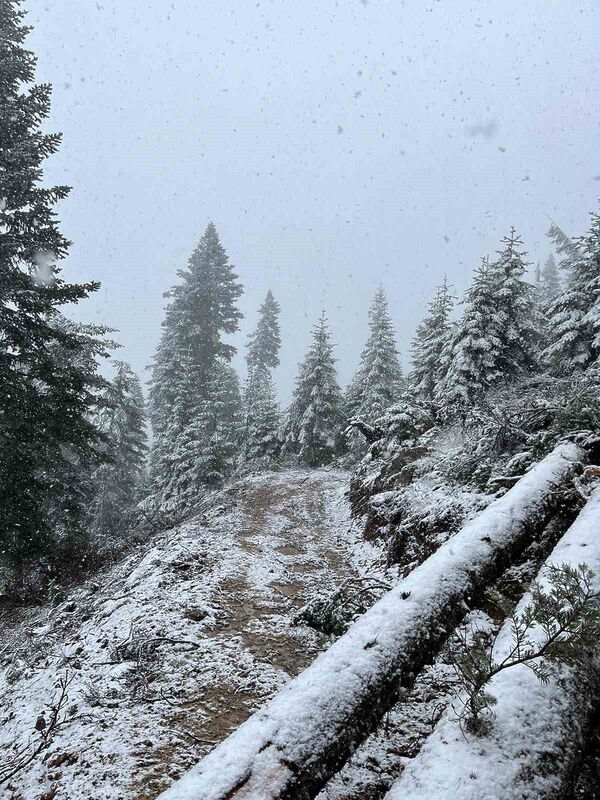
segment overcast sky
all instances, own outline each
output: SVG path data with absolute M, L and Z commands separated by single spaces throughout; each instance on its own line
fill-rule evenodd
M 244 284 L 242 345 L 256 321 L 256 310 L 270 286 L 282 307 L 282 364 L 276 376 L 285 402 L 321 306 L 327 309 L 337 347 L 341 383 L 349 380 L 365 340 L 367 305 L 378 283 L 386 285 L 405 366 L 412 334 L 444 272 L 461 293 L 481 255 L 493 252 L 511 224 L 518 226 L 533 260 L 547 257 L 548 214 L 568 232 L 582 233 L 600 194 L 599 3 L 558 0 L 343 0 L 173 0 L 28 0 L 29 23 L 36 26 L 28 44 L 39 56 L 38 79 L 55 85 L 51 128 L 64 132 L 63 146 L 45 170 L 49 180 L 73 185 L 71 197 L 59 208 L 64 233 L 75 242 L 64 268 L 69 280 L 101 279 L 102 291 L 78 308 L 78 318 L 118 327 L 123 357 L 142 374 L 160 337 L 163 297 L 211 218 Z

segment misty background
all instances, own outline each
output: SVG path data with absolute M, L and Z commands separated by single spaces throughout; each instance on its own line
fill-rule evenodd
M 48 128 L 65 134 L 61 150 L 46 166 L 46 181 L 73 185 L 73 192 L 59 208 L 63 232 L 75 242 L 63 267 L 67 280 L 101 280 L 101 292 L 73 310 L 77 319 L 113 325 L 124 348 L 116 356 L 128 360 L 143 378 L 159 337 L 166 291 L 173 283 L 211 218 L 244 286 L 242 331 L 235 338 L 239 351 L 234 363 L 243 375 L 244 337 L 255 326 L 257 309 L 269 286 L 282 306 L 282 363 L 275 375 L 284 403 L 290 398 L 297 363 L 304 354 L 313 324 L 325 306 L 334 333 L 341 383 L 349 380 L 367 335 L 367 306 L 379 282 L 387 289 L 405 369 L 412 335 L 444 273 L 461 295 L 482 255 L 494 252 L 512 224 L 518 227 L 533 262 L 548 257 L 548 215 L 568 233 L 582 234 L 600 193 L 598 90 L 600 10 L 595 2 L 569 3 L 553 0 L 490 2 L 348 0 L 344 2 L 273 0 L 267 2 L 127 0 L 38 0 L 27 17 L 35 29 L 26 44 L 39 55 L 37 80 L 54 84 L 53 112 Z

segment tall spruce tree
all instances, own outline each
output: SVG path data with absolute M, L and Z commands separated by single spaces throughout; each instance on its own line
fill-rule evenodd
M 276 368 L 279 364 L 279 352 L 281 344 L 280 328 L 279 323 L 280 306 L 269 289 L 265 298 L 259 309 L 259 318 L 255 331 L 249 335 L 247 346 L 247 361 L 248 367 L 260 366 L 271 370 Z
M 213 483 L 217 483 L 228 474 L 235 465 L 242 444 L 243 408 L 239 378 L 234 368 L 222 361 L 217 367 L 210 404 L 211 419 L 209 447 L 209 453 L 211 461 L 211 469 L 208 474 Z M 199 471 L 198 478 L 203 480 L 203 474 Z
M 324 311 L 314 329 L 312 343 L 305 358 L 299 367 L 293 398 L 287 413 L 285 428 L 284 451 L 297 453 L 304 462 L 310 466 L 317 466 L 329 463 L 341 447 L 341 428 L 343 419 L 341 411 L 342 399 L 336 375 L 335 363 L 331 338 Z
M 560 274 L 553 254 L 550 254 L 540 272 L 538 284 L 538 288 L 541 300 L 544 304 L 548 304 L 559 293 L 561 286 Z
M 244 455 L 246 459 L 262 458 L 272 454 L 278 445 L 277 433 L 280 423 L 278 406 L 276 401 L 271 372 L 279 363 L 279 350 L 281 342 L 279 324 L 280 307 L 269 289 L 264 302 L 259 309 L 259 319 L 255 331 L 248 337 L 247 352 L 247 377 L 244 394 Z
M 98 546 L 110 546 L 125 536 L 134 519 L 134 507 L 140 499 L 145 476 L 147 441 L 144 400 L 139 379 L 126 362 L 114 361 L 115 374 L 104 392 L 104 406 L 98 416 L 98 426 L 106 438 L 106 448 L 109 460 L 97 468 L 92 477 L 93 496 L 89 516 L 89 531 Z
M 571 240 L 554 225 L 549 232 L 557 247 L 560 257 L 559 268 L 567 274 L 565 287 L 548 305 L 547 312 L 549 319 L 549 343 L 543 354 L 546 361 L 556 373 L 571 373 L 583 370 L 596 361 L 600 355 L 600 215 L 592 213 L 589 232 L 584 236 Z
M 255 366 L 249 371 L 246 383 L 244 402 L 245 419 L 244 428 L 244 455 L 247 460 L 272 456 L 279 446 L 278 433 L 280 422 L 280 413 L 270 371 L 261 366 Z
M 495 285 L 496 305 L 494 324 L 498 332 L 500 346 L 494 355 L 503 380 L 509 380 L 531 370 L 537 369 L 541 344 L 541 319 L 535 293 L 534 286 L 525 280 L 528 264 L 525 260 L 527 254 L 522 248 L 523 242 L 513 227 L 502 241 L 503 247 L 491 268 L 493 281 Z
M 453 298 L 450 293 L 446 278 L 438 288 L 434 298 L 428 307 L 428 314 L 418 327 L 413 341 L 411 358 L 412 362 L 412 369 L 410 377 L 411 388 L 417 399 L 426 404 L 432 404 L 448 366 L 448 350 L 452 331 L 449 317 L 453 307 Z
M 396 348 L 394 327 L 389 313 L 388 302 L 384 289 L 380 286 L 376 292 L 369 309 L 369 326 L 370 334 L 361 355 L 359 366 L 346 392 L 345 410 L 348 417 L 372 422 L 379 418 L 397 399 L 403 383 L 403 375 Z
M 96 446 L 101 437 L 91 418 L 104 382 L 97 373 L 96 356 L 106 353 L 101 337 L 105 329 L 73 326 L 63 318 L 60 309 L 66 303 L 76 303 L 98 289 L 99 283 L 70 284 L 62 276 L 58 262 L 66 256 L 69 244 L 60 232 L 54 206 L 69 193 L 67 186 L 42 187 L 44 160 L 59 149 L 60 135 L 42 132 L 41 125 L 50 112 L 51 85 L 33 85 L 36 57 L 22 46 L 29 31 L 18 2 L 0 2 L 0 560 L 17 565 L 34 556 L 51 556 L 72 537 L 80 535 L 83 510 L 80 480 L 98 454 Z
M 234 333 L 242 316 L 236 304 L 242 290 L 213 223 L 209 223 L 185 270 L 178 271 L 181 282 L 171 289 L 160 342 L 154 359 L 150 392 L 150 415 L 154 436 L 151 464 L 152 487 L 159 502 L 181 510 L 194 503 L 204 484 L 213 482 L 220 471 L 214 460 L 213 444 L 217 422 L 214 415 L 215 406 L 223 406 L 221 395 L 225 383 L 231 386 L 232 377 L 223 371 L 235 352 L 235 347 L 223 340 L 223 335 Z
M 471 286 L 467 291 L 463 303 L 465 307 L 463 314 L 454 332 L 449 349 L 448 369 L 437 389 L 436 399 L 440 403 L 446 414 L 463 413 L 465 409 L 482 397 L 490 386 L 501 378 L 501 373 L 498 367 L 496 355 L 500 347 L 500 332 L 497 325 L 496 302 L 496 288 L 493 274 L 487 259 L 483 258 L 479 267 L 475 272 Z

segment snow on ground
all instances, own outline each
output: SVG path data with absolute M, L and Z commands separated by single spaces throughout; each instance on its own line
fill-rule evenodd
M 440 619 L 451 620 L 463 600 L 490 578 L 490 567 L 501 554 L 507 556 L 534 525 L 543 521 L 551 493 L 573 475 L 576 463 L 585 458 L 583 451 L 574 444 L 563 444 L 532 469 L 513 489 L 486 509 L 374 605 L 350 629 L 281 692 L 167 792 L 164 800 L 223 800 L 241 788 L 244 797 L 261 800 L 282 795 L 300 776 L 303 781 L 318 780 L 318 771 L 328 758 L 335 743 L 351 735 L 358 710 L 371 707 L 385 685 L 391 667 L 398 673 L 409 670 L 415 661 L 447 633 L 440 625 Z
M 35 727 L 48 726 L 61 679 L 68 681 L 67 700 L 60 712 L 59 725 L 48 748 L 0 788 L 7 800 L 151 800 L 214 746 L 314 658 L 329 640 L 291 620 L 316 586 L 322 591 L 333 590 L 350 577 L 368 573 L 380 551 L 361 541 L 351 529 L 345 496 L 347 474 L 330 470 L 308 471 L 296 470 L 250 477 L 221 493 L 205 514 L 158 536 L 118 564 L 86 581 L 56 605 L 15 611 L 0 620 L 0 777 L 35 748 L 42 734 Z
M 591 719 L 594 691 L 598 690 L 600 665 L 597 661 L 584 671 L 562 665 L 555 669 L 547 683 L 542 683 L 526 665 L 517 665 L 496 675 L 485 689 L 497 699 L 491 731 L 480 737 L 464 731 L 453 708 L 449 709 L 419 754 L 406 769 L 386 796 L 387 800 L 506 800 L 518 797 L 524 800 L 541 800 L 562 796 L 564 778 L 569 777 L 586 732 L 581 726 L 586 714 L 574 713 L 578 705 L 581 710 L 588 704 L 587 715 Z M 600 489 L 597 489 L 577 519 L 555 548 L 545 564 L 558 565 L 566 563 L 574 568 L 585 562 L 595 574 L 594 590 L 600 591 Z M 514 645 L 510 621 L 502 627 L 494 646 L 494 659 L 498 664 L 511 652 Z M 532 597 L 527 593 L 517 608 L 521 612 Z M 531 640 L 544 641 L 539 629 L 532 633 Z M 543 569 L 538 580 L 543 584 L 548 582 Z

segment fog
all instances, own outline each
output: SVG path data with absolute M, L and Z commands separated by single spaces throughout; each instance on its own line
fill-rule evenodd
M 159 338 L 165 292 L 212 218 L 245 287 L 237 365 L 243 373 L 243 343 L 269 286 L 282 306 L 282 363 L 276 374 L 283 401 L 288 400 L 295 371 L 321 308 L 325 306 L 334 332 L 342 384 L 350 378 L 365 339 L 367 303 L 380 281 L 387 288 L 405 368 L 411 337 L 435 288 L 445 273 L 460 294 L 482 255 L 493 252 L 511 224 L 519 228 L 533 262 L 547 257 L 549 216 L 568 232 L 582 233 L 600 190 L 597 101 L 599 9 L 596 4 L 541 0 L 494 2 L 383 2 L 379 0 L 234 2 L 60 0 L 33 5 L 28 20 L 35 27 L 27 45 L 39 55 L 38 80 L 54 83 L 53 111 L 48 128 L 64 132 L 63 148 L 45 167 L 48 180 L 73 185 L 72 195 L 59 207 L 63 230 L 74 243 L 64 267 L 68 279 L 102 281 L 101 292 L 75 309 L 79 319 L 114 325 L 124 348 L 120 354 L 142 374 Z

